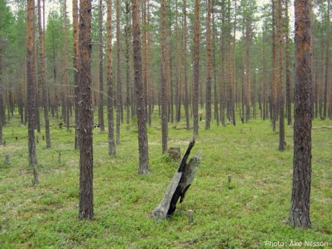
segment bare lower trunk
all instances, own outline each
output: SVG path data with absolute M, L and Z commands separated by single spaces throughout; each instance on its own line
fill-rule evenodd
M 116 154 L 116 150 L 114 136 L 114 125 L 113 108 L 114 104 L 113 95 L 113 86 L 112 65 L 112 0 L 107 0 L 107 88 L 108 88 L 107 92 L 108 98 L 107 97 L 108 115 L 108 150 L 109 155 L 114 155 Z
M 35 141 L 35 136 L 34 132 L 35 126 L 35 102 L 36 104 L 35 97 L 35 87 L 34 60 L 35 53 L 34 40 L 34 0 L 28 0 L 27 5 L 27 96 L 30 96 L 27 98 L 28 130 L 28 141 L 29 161 L 29 165 L 32 167 L 34 176 L 33 183 L 34 184 L 40 183 L 39 182 L 37 170 L 37 159 Z
M 93 127 L 93 115 L 91 91 L 91 34 L 91 1 L 87 0 L 80 0 L 80 29 L 79 38 L 80 64 L 80 78 L 79 85 L 80 89 L 79 102 L 79 116 L 80 120 L 79 123 L 80 155 L 80 177 L 79 200 L 79 218 L 84 219 L 90 219 L 94 217 L 93 196 L 93 137 L 92 133 Z
M 149 165 L 148 146 L 148 141 L 146 124 L 145 105 L 145 99 L 142 78 L 142 62 L 141 49 L 140 34 L 139 9 L 139 4 L 138 0 L 132 0 L 132 10 L 133 32 L 133 44 L 134 62 L 135 82 L 137 114 L 138 132 L 139 161 L 139 174 L 146 174 L 150 173 Z
M 311 16 L 310 1 L 306 0 L 295 0 L 295 59 L 295 80 L 294 103 L 294 147 L 293 170 L 293 183 L 289 221 L 290 226 L 307 228 L 311 226 L 310 215 L 310 202 L 311 180 L 311 129 L 312 125 L 311 108 L 312 84 L 311 63 L 312 58 L 311 51 Z

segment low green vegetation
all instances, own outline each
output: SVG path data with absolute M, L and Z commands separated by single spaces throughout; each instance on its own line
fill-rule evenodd
M 57 120 L 52 119 L 51 136 L 52 148 L 46 149 L 42 131 L 38 136 L 37 153 L 40 184 L 32 186 L 32 169 L 28 166 L 27 127 L 20 124 L 18 116 L 11 119 L 10 123 L 5 126 L 3 138 L 6 142 L 6 146 L 0 148 L 0 248 L 256 248 L 289 247 L 303 248 L 315 245 L 321 248 L 332 246 L 332 154 L 332 122 L 328 120 L 317 120 L 313 122 L 312 138 L 313 142 L 311 206 L 312 228 L 307 230 L 295 229 L 286 225 L 290 206 L 292 179 L 292 127 L 286 127 L 286 150 L 282 152 L 278 151 L 278 134 L 271 129 L 270 122 L 252 118 L 249 123 L 235 126 L 217 127 L 214 121 L 210 130 L 204 131 L 204 123 L 200 122 L 200 133 L 190 156 L 203 149 L 203 158 L 195 179 L 187 193 L 185 201 L 177 206 L 177 210 L 173 216 L 164 221 L 158 222 L 151 217 L 151 212 L 160 201 L 178 165 L 166 155 L 162 155 L 160 126 L 156 112 L 153 126 L 148 128 L 150 167 L 152 175 L 138 175 L 138 158 L 137 129 L 134 124 L 121 126 L 121 143 L 117 148 L 117 154 L 114 158 L 108 155 L 107 132 L 100 132 L 99 128 L 94 129 L 94 198 L 95 216 L 93 220 L 83 221 L 78 219 L 79 151 L 74 150 L 74 130 L 59 129 Z M 186 130 L 184 120 L 177 124 L 169 124 L 168 146 L 180 146 L 183 154 L 192 135 L 192 130 Z M 4 165 L 4 157 L 7 153 L 10 158 L 10 165 Z M 188 210 L 192 210 L 193 220 L 188 217 Z M 61 157 L 58 163 L 59 152 Z

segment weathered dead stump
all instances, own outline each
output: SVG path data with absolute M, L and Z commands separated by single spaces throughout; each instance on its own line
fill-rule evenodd
M 171 159 L 175 162 L 180 162 L 181 158 L 181 156 L 180 147 L 171 147 L 168 149 L 168 153 Z
M 10 165 L 9 159 L 9 155 L 7 153 L 4 158 L 4 164 L 6 165 Z
M 195 143 L 195 137 L 193 136 L 187 148 L 185 153 L 182 158 L 177 170 L 174 175 L 165 193 L 163 198 L 156 208 L 152 211 L 152 215 L 158 219 L 165 219 L 169 215 L 173 214 L 176 208 L 176 204 L 180 198 L 180 203 L 182 203 L 184 199 L 186 191 L 187 191 L 193 181 L 201 160 L 202 151 L 197 152 L 197 153 L 194 157 L 190 159 L 189 163 L 186 162 L 189 156 L 190 152 L 193 147 Z

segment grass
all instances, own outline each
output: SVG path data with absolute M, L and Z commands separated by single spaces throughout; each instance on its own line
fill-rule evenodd
M 78 219 L 79 152 L 73 149 L 74 134 L 57 127 L 57 120 L 52 120 L 51 134 L 52 148 L 46 149 L 41 132 L 37 146 L 38 165 L 40 185 L 32 186 L 32 169 L 28 166 L 27 127 L 20 124 L 17 115 L 3 129 L 3 138 L 7 145 L 0 148 L 0 248 L 270 248 L 278 246 L 288 248 L 298 244 L 297 248 L 303 248 L 311 242 L 321 248 L 332 245 L 332 157 L 331 153 L 332 141 L 332 131 L 323 127 L 332 125 L 330 120 L 314 120 L 312 134 L 313 145 L 312 152 L 311 229 L 294 229 L 286 224 L 289 212 L 292 180 L 292 127 L 286 127 L 286 150 L 282 152 L 278 151 L 278 134 L 272 131 L 269 121 L 254 118 L 247 124 L 234 126 L 218 127 L 213 122 L 211 130 L 205 131 L 203 122 L 199 123 L 201 128 L 191 155 L 202 149 L 203 158 L 195 179 L 187 193 L 185 201 L 177 207 L 175 214 L 167 220 L 158 222 L 151 218 L 151 212 L 160 201 L 177 167 L 167 156 L 161 154 L 161 134 L 159 122 L 155 116 L 153 127 L 148 128 L 150 167 L 152 175 L 138 175 L 137 129 L 133 126 L 121 125 L 121 143 L 117 148 L 117 154 L 114 158 L 108 155 L 107 140 L 107 133 L 94 129 L 94 200 L 95 216 L 93 220 L 83 221 Z M 184 120 L 177 124 L 169 124 L 168 146 L 180 146 L 183 154 L 192 135 L 192 130 L 174 129 L 185 126 Z M 4 165 L 3 160 L 5 154 L 10 154 L 10 165 Z M 192 223 L 188 221 L 188 210 L 192 210 L 194 218 Z M 61 155 L 61 162 L 57 163 L 59 151 Z M 228 183 L 228 176 L 232 177 L 232 182 Z

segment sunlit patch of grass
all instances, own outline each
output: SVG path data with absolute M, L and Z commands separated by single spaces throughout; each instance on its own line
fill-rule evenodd
M 265 241 L 309 241 L 328 242 L 331 246 L 332 194 L 332 158 L 329 149 L 332 145 L 332 136 L 330 129 L 322 128 L 332 126 L 332 122 L 328 120 L 314 120 L 312 133 L 313 149 L 311 211 L 312 229 L 304 230 L 291 228 L 286 224 L 289 212 L 292 180 L 292 127 L 286 127 L 286 149 L 282 152 L 278 151 L 278 134 L 272 131 L 269 121 L 253 119 L 248 123 L 235 126 L 217 127 L 214 121 L 209 131 L 204 130 L 204 123 L 200 121 L 200 129 L 191 156 L 202 148 L 203 157 L 200 167 L 183 203 L 179 204 L 174 215 L 166 221 L 158 222 L 151 218 L 151 212 L 160 201 L 178 165 L 166 155 L 161 155 L 161 130 L 157 112 L 154 112 L 154 125 L 148 129 L 150 167 L 152 175 L 138 175 L 138 157 L 137 128 L 134 121 L 129 125 L 121 125 L 121 137 L 116 156 L 108 156 L 107 132 L 101 132 L 98 128 L 94 130 L 94 196 L 95 218 L 89 221 L 78 220 L 79 151 L 74 150 L 74 131 L 68 133 L 65 128 L 59 129 L 56 119 L 52 119 L 51 135 L 52 147 L 46 148 L 42 129 L 37 146 L 38 166 L 40 185 L 31 185 L 32 171 L 28 163 L 27 136 L 27 127 L 19 124 L 18 115 L 13 118 L 10 125 L 5 126 L 3 131 L 7 146 L 0 149 L 1 156 L 8 154 L 10 158 L 10 166 L 0 163 L 0 238 L 1 248 L 163 248 L 266 248 Z M 192 135 L 192 129 L 185 130 L 185 119 L 179 123 L 169 125 L 168 146 L 180 146 L 183 154 Z M 188 219 L 188 210 L 192 210 L 193 222 Z M 58 163 L 59 152 L 61 157 Z

